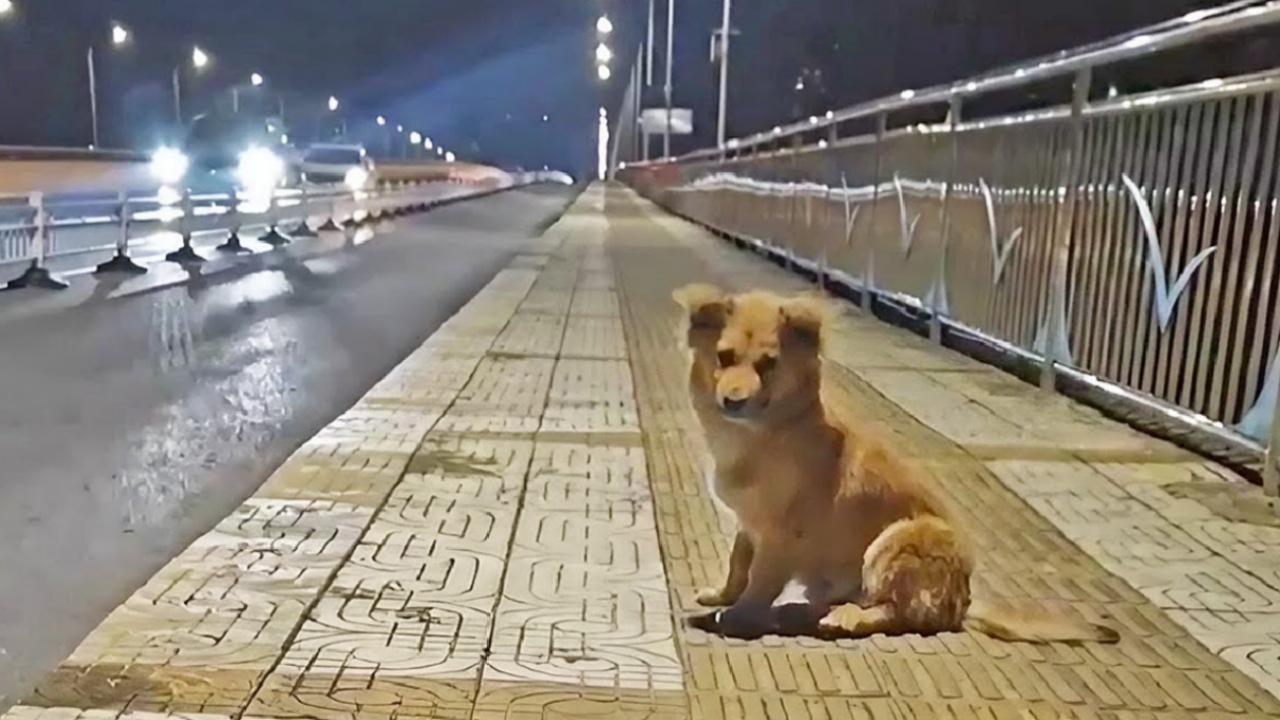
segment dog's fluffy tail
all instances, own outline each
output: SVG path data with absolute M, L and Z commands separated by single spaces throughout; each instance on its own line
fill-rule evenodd
M 1005 603 L 994 603 L 974 602 L 969 608 L 964 623 L 964 629 L 984 634 L 1003 641 L 1043 644 L 1058 642 L 1072 644 L 1091 642 L 1110 644 L 1118 642 L 1120 637 L 1118 632 L 1112 628 L 1069 617 L 1065 615 L 1015 607 Z

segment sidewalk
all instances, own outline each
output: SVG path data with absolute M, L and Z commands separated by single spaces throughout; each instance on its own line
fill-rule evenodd
M 1120 645 L 1037 648 L 965 634 L 829 643 L 807 640 L 727 641 L 684 628 L 677 618 L 693 610 L 694 591 L 721 580 L 729 526 L 704 493 L 702 437 L 686 400 L 686 367 L 670 290 L 688 281 L 713 279 L 729 287 L 801 288 L 802 281 L 663 214 L 625 190 L 596 186 L 456 316 L 349 411 L 302 447 L 238 512 L 191 546 L 106 619 L 75 653 L 4 720 L 102 720 L 139 713 L 264 719 L 447 718 L 959 718 L 1263 718 L 1280 709 L 1280 528 L 1228 521 L 1198 502 L 1238 488 L 1221 470 L 1071 403 L 850 311 L 838 319 L 828 349 L 829 400 L 835 411 L 874 419 L 928 466 L 982 549 L 981 590 L 1069 609 L 1121 629 Z

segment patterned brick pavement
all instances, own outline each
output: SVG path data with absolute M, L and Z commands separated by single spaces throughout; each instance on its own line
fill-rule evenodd
M 106 619 L 53 674 L 3 720 L 163 720 L 419 718 L 777 718 L 1256 718 L 1280 715 L 1280 589 L 1280 528 L 1215 513 L 1221 499 L 1250 493 L 1220 469 L 912 336 L 850 313 L 839 318 L 828 349 L 829 402 L 836 411 L 871 418 L 928 468 L 981 547 L 980 591 L 1100 618 L 1109 616 L 1125 636 L 1118 646 L 1076 648 L 1011 645 L 968 634 L 834 643 L 776 638 L 750 643 L 713 638 L 680 625 L 697 588 L 719 581 L 730 527 L 703 489 L 705 449 L 685 396 L 685 368 L 670 291 L 686 281 L 714 279 L 730 287 L 800 288 L 800 280 L 666 216 L 623 190 L 596 186 L 403 364 L 287 461 L 237 512 L 181 554 Z

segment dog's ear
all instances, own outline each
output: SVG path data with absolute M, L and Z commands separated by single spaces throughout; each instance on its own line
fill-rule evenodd
M 732 298 L 719 288 L 708 284 L 690 284 L 676 290 L 673 294 L 673 299 L 683 307 L 688 314 L 691 331 L 706 330 L 720 330 L 724 326 L 732 304 Z
M 820 349 L 822 329 L 833 309 L 825 296 L 815 293 L 806 293 L 784 301 L 780 307 L 783 343 L 797 349 L 811 350 L 816 352 Z

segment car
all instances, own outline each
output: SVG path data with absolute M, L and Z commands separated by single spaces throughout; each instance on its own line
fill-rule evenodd
M 270 119 L 245 115 L 230 115 L 211 113 L 196 117 L 187 128 L 180 144 L 161 147 L 152 154 L 151 168 L 153 175 L 162 185 L 176 189 L 188 188 L 196 192 L 238 190 L 264 190 L 286 185 L 290 180 L 290 167 L 283 154 L 286 139 L 279 125 Z
M 300 164 L 302 179 L 306 182 L 316 184 L 331 184 L 342 183 L 352 190 L 365 189 L 371 183 L 375 167 L 363 146 L 356 144 L 317 143 L 310 146 L 303 155 Z

